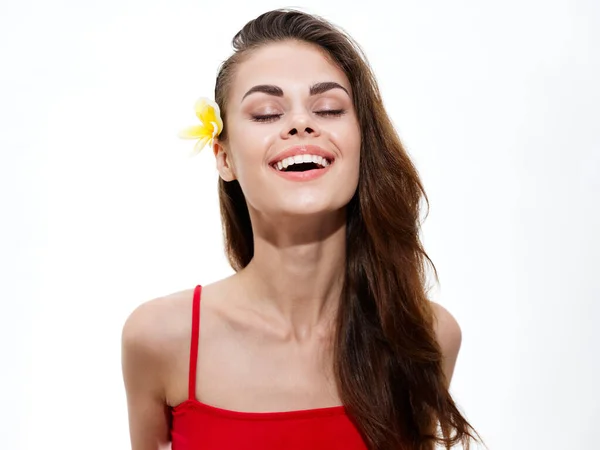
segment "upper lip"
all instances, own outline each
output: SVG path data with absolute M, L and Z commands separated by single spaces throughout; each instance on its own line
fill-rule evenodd
M 336 158 L 333 154 L 316 145 L 298 145 L 287 149 L 279 153 L 273 158 L 270 160 L 269 164 L 272 165 L 279 161 L 291 156 L 309 154 L 313 155 L 317 155 L 327 159 L 331 163 Z

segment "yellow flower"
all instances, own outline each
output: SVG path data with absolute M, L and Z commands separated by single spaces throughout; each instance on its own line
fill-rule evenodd
M 197 100 L 195 104 L 195 112 L 200 121 L 200 125 L 191 126 L 181 130 L 178 134 L 179 137 L 185 139 L 199 139 L 195 145 L 193 150 L 192 155 L 196 155 L 208 144 L 212 144 L 213 140 L 219 135 L 223 128 L 223 123 L 220 114 L 220 110 L 217 103 L 207 98 L 202 97 Z

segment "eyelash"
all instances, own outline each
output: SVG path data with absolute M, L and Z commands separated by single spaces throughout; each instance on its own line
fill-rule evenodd
M 282 116 L 284 114 L 273 114 L 271 115 L 264 115 L 252 116 L 252 120 L 258 122 L 269 122 L 274 120 Z M 346 113 L 346 110 L 341 109 L 337 110 L 331 110 L 317 111 L 314 113 L 323 117 L 334 116 L 340 116 Z

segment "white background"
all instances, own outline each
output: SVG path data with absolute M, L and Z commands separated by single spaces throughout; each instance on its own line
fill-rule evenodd
M 193 142 L 176 138 L 180 128 L 197 123 L 192 107 L 198 96 L 212 96 L 218 64 L 231 54 L 230 38 L 249 20 L 270 9 L 292 5 L 269 1 L 239 2 L 109 0 L 103 2 L 2 0 L 0 7 L 0 331 L 2 407 L 0 411 L 0 449 L 128 449 L 129 443 L 126 406 L 120 366 L 120 332 L 127 315 L 141 302 L 230 275 L 222 249 L 213 153 L 187 158 Z M 380 82 L 386 106 L 421 174 L 432 206 L 423 228 L 424 243 L 439 272 L 441 283 L 433 298 L 449 309 L 461 324 L 464 339 L 451 389 L 458 405 L 492 449 L 600 449 L 599 287 L 600 99 L 600 3 L 592 1 L 438 1 L 370 2 L 306 1 L 301 8 L 322 15 L 346 29 L 365 50 Z

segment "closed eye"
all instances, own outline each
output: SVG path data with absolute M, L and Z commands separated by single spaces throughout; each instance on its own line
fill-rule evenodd
M 321 116 L 340 116 L 346 113 L 346 110 L 340 109 L 338 110 L 330 110 L 316 111 L 315 113 Z
M 334 117 L 341 116 L 347 112 L 346 110 L 340 109 L 338 110 L 329 110 L 315 111 L 314 113 L 322 117 Z M 258 115 L 252 116 L 252 120 L 258 122 L 270 122 L 276 120 L 284 114 L 271 114 L 269 115 Z
M 260 115 L 252 116 L 252 120 L 258 122 L 269 122 L 274 120 L 278 118 L 284 114 L 273 114 L 271 115 Z

